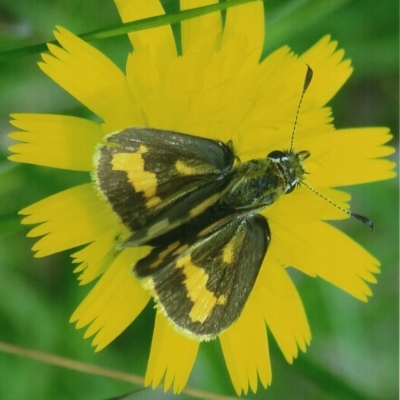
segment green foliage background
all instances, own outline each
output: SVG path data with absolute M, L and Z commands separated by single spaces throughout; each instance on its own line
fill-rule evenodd
M 42 73 L 36 65 L 40 55 L 35 55 L 0 63 L 0 341 L 140 375 L 144 374 L 150 345 L 153 322 L 153 310 L 149 306 L 135 323 L 105 350 L 95 354 L 88 341 L 82 339 L 83 331 L 77 331 L 68 321 L 71 314 L 91 287 L 78 287 L 69 256 L 70 252 L 36 260 L 30 250 L 35 241 L 26 238 L 27 228 L 20 225 L 18 210 L 53 193 L 87 180 L 87 175 L 12 163 L 7 160 L 9 140 L 6 135 L 13 130 L 8 122 L 10 113 L 21 112 L 55 113 L 89 116 L 88 112 Z M 372 297 L 366 305 L 324 282 L 295 274 L 294 278 L 305 305 L 313 335 L 311 347 L 290 366 L 284 360 L 274 341 L 270 338 L 273 375 L 272 387 L 247 397 L 257 399 L 364 399 L 389 400 L 398 398 L 399 349 L 398 284 L 399 236 L 398 179 L 352 188 L 352 209 L 373 219 L 376 228 L 373 233 L 352 219 L 338 225 L 382 261 L 382 271 Z M 398 2 L 394 0 L 271 0 L 266 3 L 267 35 L 265 54 L 287 43 L 299 54 L 328 32 L 346 51 L 346 56 L 351 59 L 355 70 L 350 80 L 332 102 L 337 127 L 370 126 L 388 126 L 394 134 L 393 146 L 398 147 L 398 45 Z M 57 23 L 78 34 L 118 24 L 119 18 L 112 0 L 73 0 L 65 1 L 43 0 L 0 0 L 0 51 L 53 40 L 52 31 Z M 0 399 L 104 399 L 133 390 L 132 384 L 64 369 L 0 351 Z M 216 340 L 202 346 L 188 385 L 212 392 L 235 396 Z M 92 43 L 111 57 L 123 69 L 129 44 L 125 36 Z M 146 390 L 132 395 L 132 399 L 171 399 L 174 395 Z M 163 1 L 168 11 L 177 11 L 177 2 Z M 180 399 L 190 398 L 181 394 Z

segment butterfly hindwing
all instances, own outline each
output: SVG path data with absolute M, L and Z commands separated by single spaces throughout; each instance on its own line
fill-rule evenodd
M 202 209 L 218 200 L 219 195 L 227 184 L 223 178 L 232 168 L 235 156 L 231 148 L 219 141 L 202 138 L 170 131 L 158 130 L 150 128 L 130 128 L 110 135 L 99 149 L 96 162 L 97 166 L 95 178 L 100 189 L 122 221 L 133 233 L 128 245 L 139 245 L 170 230 L 192 218 L 195 212 L 201 213 Z
M 151 289 L 158 303 L 172 322 L 190 335 L 194 335 L 201 340 L 210 340 L 229 327 L 240 315 L 253 287 L 270 242 L 270 231 L 267 221 L 260 214 L 249 213 L 236 216 L 218 226 L 206 234 L 202 234 L 190 245 L 175 242 L 164 248 L 157 249 L 152 255 L 139 261 L 135 268 L 136 274 L 142 278 L 148 277 L 146 285 Z

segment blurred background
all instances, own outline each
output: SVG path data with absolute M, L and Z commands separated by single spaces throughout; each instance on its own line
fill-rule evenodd
M 0 62 L 0 341 L 31 349 L 134 374 L 144 375 L 151 341 L 154 313 L 150 305 L 133 325 L 103 351 L 95 354 L 88 340 L 68 322 L 70 316 L 92 286 L 78 287 L 68 252 L 41 259 L 35 259 L 30 249 L 35 241 L 25 237 L 28 229 L 20 224 L 18 210 L 51 194 L 88 180 L 86 174 L 11 163 L 7 160 L 9 141 L 6 135 L 13 130 L 9 123 L 9 114 L 18 112 L 53 113 L 90 117 L 87 111 L 41 72 L 36 64 L 40 55 L 31 56 Z M 398 262 L 399 258 L 399 188 L 398 179 L 349 188 L 353 196 L 352 209 L 371 218 L 377 227 L 373 232 L 351 219 L 336 224 L 366 248 L 382 262 L 382 270 L 372 298 L 365 305 L 323 281 L 295 275 L 296 283 L 306 309 L 313 336 L 313 340 L 306 354 L 301 354 L 292 366 L 286 363 L 271 336 L 270 345 L 273 378 L 272 387 L 247 396 L 252 399 L 337 399 L 392 400 L 398 398 L 399 348 Z M 355 73 L 331 103 L 337 127 L 388 126 L 394 135 L 392 146 L 398 148 L 399 66 L 399 49 L 398 0 L 352 0 L 269 0 L 266 4 L 267 36 L 265 54 L 287 44 L 297 53 L 303 52 L 326 34 L 331 34 L 352 61 Z M 73 0 L 65 1 L 43 0 L 0 0 L 0 52 L 52 40 L 54 25 L 61 25 L 78 34 L 118 24 L 119 18 L 112 0 Z M 31 359 L 23 355 L 7 354 L 0 348 L 0 399 L 64 399 L 103 400 L 132 390 L 136 387 L 129 383 L 58 367 Z M 224 362 L 218 340 L 202 345 L 188 385 L 217 394 L 235 397 Z M 123 69 L 129 44 L 124 36 L 93 42 Z M 132 399 L 175 399 L 172 394 L 147 389 L 131 395 Z M 178 1 L 163 1 L 168 12 L 178 11 Z M 182 393 L 180 399 L 194 398 Z

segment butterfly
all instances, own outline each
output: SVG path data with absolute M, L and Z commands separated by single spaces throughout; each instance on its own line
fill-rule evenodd
M 241 162 L 235 153 L 232 141 L 227 143 L 176 132 L 145 127 L 132 127 L 108 135 L 104 143 L 99 147 L 96 159 L 95 183 L 121 221 L 131 232 L 130 237 L 122 243 L 120 247 L 152 246 L 151 252 L 133 266 L 133 272 L 151 292 L 158 306 L 172 323 L 181 331 L 200 340 L 211 340 L 231 326 L 240 316 L 254 285 L 271 241 L 271 233 L 268 222 L 259 212 L 274 203 L 280 196 L 290 193 L 304 181 L 305 170 L 303 163 L 311 154 L 307 151 L 294 152 L 293 147 L 293 137 L 291 149 L 286 151 L 274 150 L 264 158 Z M 302 99 L 312 79 L 313 73 L 308 65 L 295 122 L 295 127 Z M 368 224 L 369 219 L 350 213 L 356 218 Z

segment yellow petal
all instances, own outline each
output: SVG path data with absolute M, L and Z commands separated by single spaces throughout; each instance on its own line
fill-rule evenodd
M 87 107 L 104 121 L 103 131 L 109 132 L 135 125 L 143 125 L 140 107 L 128 87 L 125 76 L 120 69 L 101 52 L 63 28 L 59 27 L 55 33 L 56 38 L 63 48 L 51 44 L 47 45 L 52 55 L 42 54 L 43 62 L 39 62 L 39 67 L 51 78 L 63 88 Z
M 99 276 L 104 273 L 117 255 L 118 253 L 115 240 L 116 234 L 115 229 L 108 232 L 104 233 L 91 243 L 86 246 L 83 249 L 70 256 L 74 258 L 73 263 L 81 263 L 74 271 L 76 273 L 81 272 L 78 278 L 80 282 L 80 285 L 84 285 L 92 281 Z
M 304 186 L 302 186 L 287 196 L 282 197 L 273 204 L 261 212 L 268 220 L 274 224 L 280 224 L 282 228 L 290 231 L 292 226 L 312 222 L 316 220 L 337 220 L 349 218 L 349 215 L 342 210 L 334 206 L 329 202 L 325 200 Z M 352 198 L 348 193 L 334 189 L 322 189 L 321 194 L 343 209 L 349 209 L 348 201 Z
M 177 55 L 175 43 L 171 28 L 168 24 L 160 27 L 129 33 L 128 36 L 133 46 L 135 52 L 139 52 L 144 49 L 148 49 L 151 54 L 151 61 L 149 66 L 159 66 L 160 71 Z M 158 0 L 136 0 L 133 2 L 130 0 L 114 0 L 119 12 L 121 18 L 124 23 L 165 14 L 163 7 Z
M 241 57 L 245 59 L 247 64 L 252 65 L 258 63 L 260 59 L 264 41 L 264 21 L 263 2 L 251 2 L 251 3 L 229 8 L 226 12 L 226 18 L 223 36 L 222 47 L 223 50 L 225 46 L 230 48 L 232 44 L 238 45 L 238 41 L 246 43 L 245 52 L 238 52 Z
M 232 135 L 240 157 L 244 161 L 255 158 L 264 158 L 270 151 L 287 149 L 290 145 L 294 122 L 303 87 L 306 70 L 305 64 L 299 62 L 287 47 L 283 47 L 270 55 L 247 76 L 242 76 L 239 80 L 234 94 L 229 93 L 233 100 L 232 108 L 239 104 L 243 111 L 232 109 L 235 126 Z M 330 110 L 316 108 L 311 104 L 306 107 L 302 107 L 295 140 L 295 150 L 304 150 L 303 143 L 308 144 L 307 140 L 316 135 L 322 136 L 334 129 L 330 124 L 331 120 Z M 235 98 L 235 93 L 239 93 L 240 99 Z
M 395 176 L 394 163 L 379 157 L 384 157 L 394 152 L 393 148 L 388 146 L 384 146 L 392 137 L 387 128 L 360 128 L 356 129 L 342 129 L 323 136 L 315 137 L 307 149 L 311 152 L 310 163 L 306 162 L 306 168 L 310 175 L 306 178 L 314 188 L 344 186 L 382 180 L 391 178 Z
M 32 250 L 36 251 L 35 257 L 42 257 L 89 243 L 106 234 L 114 233 L 117 238 L 125 229 L 110 210 L 108 204 L 100 200 L 91 183 L 85 184 L 64 191 L 44 199 L 20 211 L 21 215 L 28 215 L 22 220 L 22 224 L 40 224 L 29 232 L 28 237 L 44 236 L 33 246 Z
M 325 36 L 307 51 L 299 57 L 299 61 L 308 65 L 314 70 L 314 75 L 305 98 L 305 108 L 311 98 L 314 103 L 315 102 L 314 106 L 321 107 L 325 105 L 338 91 L 344 84 L 350 76 L 353 70 L 350 60 L 342 61 L 344 54 L 344 50 L 336 50 L 337 46 L 337 41 L 331 41 L 330 36 Z
M 242 392 L 247 395 L 249 384 L 253 392 L 257 392 L 257 377 L 259 377 L 263 386 L 266 387 L 271 383 L 272 377 L 268 346 L 267 334 L 265 324 L 261 313 L 259 304 L 257 303 L 258 297 L 257 291 L 253 290 L 238 321 L 231 326 L 228 330 L 220 335 L 220 341 L 226 364 L 233 384 L 236 392 L 239 396 Z
M 134 276 L 132 270 L 132 265 L 139 259 L 148 254 L 148 248 L 132 248 L 130 249 L 124 249 L 109 267 L 95 286 L 80 305 L 71 317 L 70 322 L 78 321 L 76 325 L 78 329 L 91 323 L 85 334 L 85 338 L 89 337 L 97 333 L 92 343 L 93 346 L 97 346 L 95 351 L 100 351 L 119 335 L 133 322 L 143 309 L 149 300 L 150 296 L 142 287 L 140 283 Z
M 256 72 L 251 75 L 255 77 L 252 92 L 248 90 L 245 95 L 249 98 L 249 93 L 253 93 L 252 104 L 245 115 L 245 119 L 236 122 L 236 126 L 243 125 L 246 130 L 234 142 L 239 142 L 238 153 L 242 160 L 264 157 L 272 150 L 281 150 L 289 147 L 295 118 L 306 73 L 306 63 L 302 56 L 298 59 L 288 51 L 288 47 L 283 47 L 264 59 Z M 332 119 L 330 110 L 320 108 L 328 101 L 327 93 L 331 96 L 347 78 L 351 71 L 348 61 L 342 62 L 343 52 L 335 52 L 336 44 L 327 39 L 318 44 L 322 49 L 322 53 L 319 58 L 307 60 L 314 71 L 314 76 L 303 101 L 296 132 L 295 150 L 303 150 L 308 148 L 314 137 L 324 138 L 327 133 L 335 132 L 331 124 Z M 325 76 L 332 76 L 332 83 L 326 83 Z M 265 139 L 260 142 L 260 137 Z
M 190 339 L 176 332 L 171 325 L 171 324 L 162 313 L 158 312 L 156 318 L 150 354 L 145 379 L 145 386 L 151 385 L 153 389 L 160 383 L 165 373 L 164 384 L 164 390 L 167 391 L 173 383 L 173 392 L 178 393 L 182 391 L 187 381 L 194 364 L 199 345 L 198 341 Z
M 182 52 L 187 56 L 189 51 L 193 53 L 201 52 L 204 59 L 208 59 L 211 53 L 219 48 L 222 31 L 222 27 L 221 12 L 216 12 L 196 18 L 194 18 L 181 22 L 181 30 Z M 181 11 L 218 3 L 218 0 L 180 0 L 180 5 Z
M 360 300 L 365 301 L 371 294 L 371 290 L 367 284 L 376 282 L 375 274 L 379 273 L 379 262 L 359 245 L 346 235 L 328 224 L 321 221 L 315 221 L 304 224 L 290 224 L 282 220 L 278 223 L 270 220 L 270 226 L 274 236 L 267 256 L 276 261 L 283 266 L 291 266 L 311 276 L 318 276 L 342 289 Z
M 282 266 L 276 263 L 272 258 L 268 252 L 256 282 L 258 288 L 259 306 L 261 310 L 268 327 L 271 331 L 286 360 L 290 363 L 298 356 L 298 347 L 304 352 L 311 339 L 311 335 L 304 309 L 301 300 L 293 283 Z
M 9 137 L 24 143 L 11 146 L 10 151 L 17 153 L 8 158 L 13 161 L 28 163 L 50 167 L 82 171 L 90 171 L 93 169 L 92 158 L 96 144 L 100 142 L 104 134 L 99 125 L 91 121 L 79 118 L 59 115 L 35 114 L 13 114 L 11 124 L 25 132 L 15 132 L 10 134 Z

